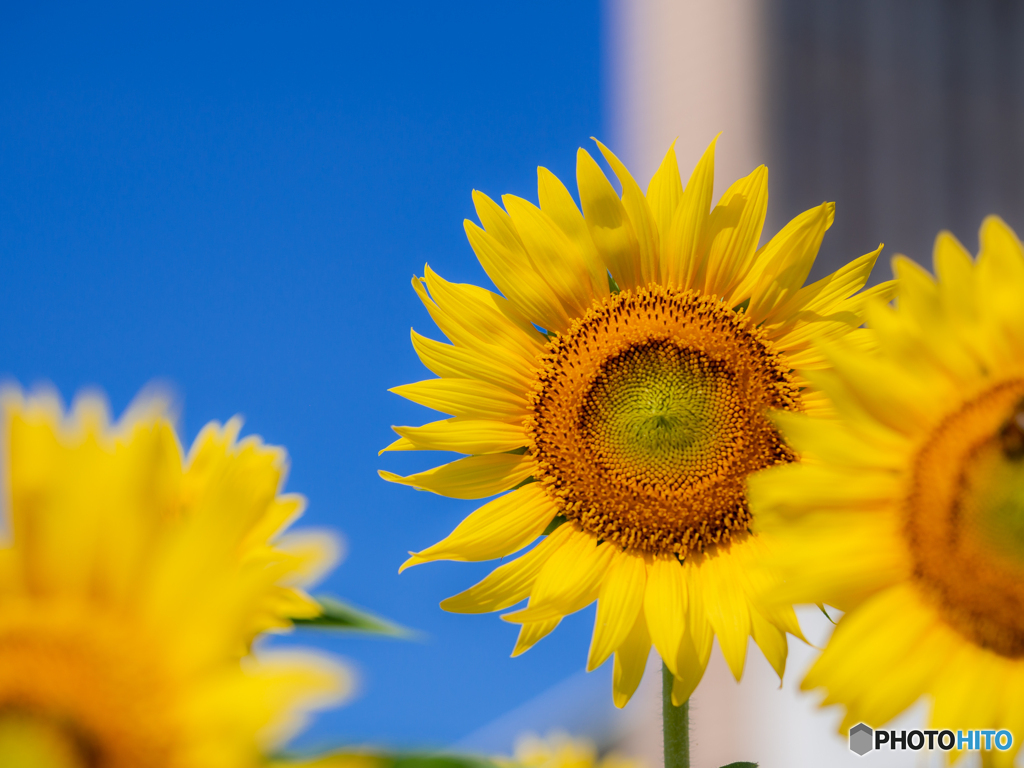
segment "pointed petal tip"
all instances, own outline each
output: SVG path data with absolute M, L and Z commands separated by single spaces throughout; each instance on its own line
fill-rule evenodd
M 591 162 L 596 163 L 593 158 L 587 150 L 583 147 L 579 147 L 577 151 L 577 164 L 585 158 Z
M 399 567 L 398 572 L 400 574 L 411 567 L 428 561 L 421 559 L 417 558 L 417 554 L 411 551 L 407 553 L 411 556 Z
M 401 441 L 401 434 L 400 439 L 395 441 L 394 441 L 378 451 L 378 456 L 380 456 L 387 451 L 394 450 L 394 446 Z M 399 428 L 392 424 L 391 429 L 397 433 Z

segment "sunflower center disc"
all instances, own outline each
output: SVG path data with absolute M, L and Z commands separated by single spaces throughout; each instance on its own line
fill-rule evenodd
M 941 423 L 916 458 L 913 488 L 908 498 L 906 530 L 915 566 L 915 578 L 933 598 L 948 623 L 977 644 L 1011 658 L 1024 657 L 1024 401 L 1024 380 L 1014 380 L 998 385 L 972 401 Z
M 677 488 L 714 470 L 733 451 L 733 446 L 720 438 L 734 423 L 741 409 L 733 384 L 731 371 L 722 363 L 699 352 L 678 346 L 663 338 L 631 346 L 602 364 L 583 400 L 580 425 L 591 452 L 603 467 L 623 481 L 640 480 L 649 484 Z
M 641 551 L 686 555 L 726 544 L 747 531 L 751 519 L 744 492 L 746 476 L 769 465 L 792 460 L 792 456 L 764 415 L 765 408 L 798 408 L 798 395 L 787 368 L 762 334 L 742 315 L 699 293 L 652 287 L 618 293 L 598 304 L 549 345 L 532 396 L 531 447 L 540 468 L 538 479 L 550 486 L 565 515 L 598 536 Z

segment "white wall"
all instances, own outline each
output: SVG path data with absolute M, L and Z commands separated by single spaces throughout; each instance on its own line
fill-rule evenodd
M 672 140 L 678 137 L 677 152 L 685 179 L 712 138 L 720 131 L 716 169 L 716 189 L 720 191 L 764 162 L 762 83 L 760 79 L 762 52 L 760 14 L 762 0 L 606 0 L 605 26 L 606 76 L 609 90 L 605 116 L 613 149 L 621 156 L 644 189 Z

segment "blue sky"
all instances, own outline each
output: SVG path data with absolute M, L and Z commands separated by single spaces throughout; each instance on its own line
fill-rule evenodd
M 434 543 L 474 506 L 384 484 L 375 470 L 413 471 L 433 465 L 426 455 L 375 455 L 392 437 L 388 425 L 425 422 L 431 414 L 386 392 L 387 387 L 428 377 L 409 345 L 409 328 L 438 337 L 408 282 L 427 263 L 451 280 L 481 282 L 484 278 L 463 235 L 462 219 L 472 216 L 471 189 L 535 197 L 535 166 L 544 164 L 572 185 L 575 148 L 603 135 L 599 3 L 558 3 L 192 4 L 179 2 L 93 6 L 40 3 L 0 12 L 0 372 L 25 386 L 49 381 L 68 399 L 83 386 L 101 386 L 119 412 L 146 383 L 163 380 L 179 394 L 186 441 L 208 420 L 244 414 L 247 430 L 288 448 L 293 460 L 288 488 L 310 497 L 306 521 L 343 530 L 351 551 L 326 588 L 425 633 L 422 642 L 403 643 L 302 634 L 296 638 L 342 653 L 359 669 L 363 692 L 350 706 L 320 718 L 309 740 L 443 745 L 454 741 L 583 667 L 593 615 L 576 615 L 523 658 L 508 659 L 517 630 L 493 616 L 452 616 L 439 611 L 437 602 L 482 578 L 487 565 L 435 564 L 396 575 L 405 551 Z

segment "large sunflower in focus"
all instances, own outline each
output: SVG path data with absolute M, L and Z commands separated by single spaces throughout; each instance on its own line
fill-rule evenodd
M 412 335 L 419 357 L 439 378 L 397 387 L 393 392 L 454 417 L 419 427 L 395 427 L 400 438 L 385 450 L 450 450 L 468 457 L 406 479 L 383 471 L 386 479 L 457 498 L 481 498 L 512 490 L 473 512 L 448 538 L 412 556 L 403 567 L 439 559 L 474 561 L 505 557 L 542 538 L 536 547 L 441 606 L 449 611 L 481 612 L 507 609 L 529 597 L 529 605 L 502 617 L 522 626 L 514 655 L 526 650 L 554 629 L 562 617 L 598 601 L 588 665 L 591 670 L 615 653 L 614 699 L 624 706 L 641 679 L 652 641 L 676 679 L 673 698 L 681 704 L 700 680 L 716 634 L 726 659 L 738 679 L 751 634 L 781 676 L 787 651 L 785 631 L 799 633 L 793 612 L 756 605 L 752 564 L 764 544 L 752 534 L 744 483 L 750 473 L 794 458 L 764 414 L 765 408 L 815 411 L 820 397 L 798 371 L 826 365 L 809 339 L 860 336 L 861 310 L 868 295 L 888 295 L 887 285 L 859 295 L 878 253 L 870 253 L 813 285 L 802 287 L 834 212 L 828 203 L 803 213 L 758 250 L 767 204 L 767 171 L 763 166 L 731 186 L 713 209 L 714 142 L 683 188 L 671 148 L 645 195 L 616 156 L 599 146 L 622 186 L 621 199 L 588 152 L 578 151 L 577 176 L 582 215 L 567 189 L 548 170 L 539 168 L 539 208 L 518 197 L 504 196 L 505 211 L 482 193 L 473 194 L 482 228 L 467 220 L 466 231 L 480 262 L 501 293 L 446 282 L 430 270 L 412 284 L 451 345 Z
M 878 350 L 870 353 L 835 344 L 827 349 L 835 372 L 819 379 L 841 418 L 834 423 L 780 414 L 782 431 L 804 458 L 800 465 L 770 470 L 752 481 L 751 495 L 759 520 L 777 539 L 779 562 L 786 564 L 785 600 L 828 603 L 846 611 L 829 644 L 804 681 L 805 688 L 827 688 L 826 702 L 846 705 L 844 728 L 860 721 L 879 727 L 926 693 L 934 701 L 930 720 L 936 729 L 1009 729 L 1017 737 L 1024 732 L 1024 283 L 1024 248 L 1002 220 L 992 217 L 983 223 L 976 262 L 948 232 L 938 236 L 933 257 L 938 281 L 912 262 L 899 257 L 895 263 L 900 298 L 896 310 L 879 304 L 868 309 L 868 323 L 878 337 Z M 993 755 L 1009 765 L 1019 745 L 1015 738 L 1012 751 Z
M 251 439 L 235 442 L 234 427 L 205 429 L 186 462 L 163 410 L 156 402 L 141 403 L 113 426 L 101 401 L 86 396 L 66 418 L 55 398 L 6 394 L 3 399 L 3 534 L 0 543 L 0 765 L 58 768 L 242 768 L 259 764 L 260 756 L 299 726 L 306 712 L 337 700 L 348 686 L 344 669 L 317 656 L 295 652 L 241 656 L 260 628 L 279 625 L 307 600 L 294 586 L 312 567 L 318 553 L 331 547 L 307 537 L 297 543 L 270 539 L 298 511 L 298 499 L 278 496 L 282 454 Z

